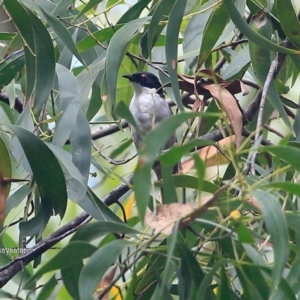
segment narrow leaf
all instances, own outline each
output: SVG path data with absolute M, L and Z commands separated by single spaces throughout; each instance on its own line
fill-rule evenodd
M 201 46 L 198 59 L 197 68 L 199 70 L 201 66 L 205 61 L 208 57 L 215 44 L 218 40 L 224 29 L 227 23 L 229 18 L 224 5 L 222 3 L 221 5 L 217 7 L 213 13 L 211 14 L 210 18 L 207 23 L 203 34 Z
M 21 127 L 14 125 L 12 128 L 18 139 L 23 149 L 31 168 L 33 174 L 38 186 L 40 196 L 50 203 L 55 213 L 60 215 L 61 219 L 63 217 L 66 209 L 67 201 L 67 194 L 65 178 L 61 168 L 56 158 L 44 142 L 40 140 L 37 136 Z
M 277 52 L 289 54 L 299 54 L 300 52 L 300 51 L 290 49 L 282 47 L 272 42 L 254 31 L 251 28 L 246 22 L 240 14 L 232 0 L 223 0 L 223 2 L 226 8 L 227 12 L 230 17 L 232 21 L 243 34 L 250 40 L 251 40 L 262 47 L 264 47 L 275 52 Z
M 109 103 L 111 107 L 115 108 L 116 104 L 116 95 L 117 77 L 119 68 L 123 58 L 132 39 L 137 33 L 141 27 L 151 18 L 145 17 L 137 20 L 132 21 L 123 26 L 120 30 L 116 32 L 111 40 L 107 50 L 106 65 L 106 78 L 108 90 L 108 97 Z
M 280 25 L 285 33 L 289 39 L 294 45 L 295 47 L 300 48 L 300 23 L 297 17 L 293 6 L 292 1 L 286 1 L 276 0 L 275 5 L 277 9 L 277 14 L 279 19 Z
M 285 218 L 283 214 L 281 206 L 278 200 L 273 194 L 264 191 L 259 190 L 253 192 L 253 196 L 258 202 L 263 215 L 267 230 L 271 237 L 273 243 L 274 253 L 274 263 L 272 279 L 272 290 L 274 291 L 279 283 L 281 279 L 283 270 L 286 264 L 289 253 L 289 234 L 287 228 L 287 223 Z
M 63 24 L 56 17 L 49 13 L 41 7 L 40 8 L 46 20 L 52 28 L 57 35 L 62 41 L 65 45 L 80 62 L 85 66 L 86 66 L 85 62 L 78 51 L 74 42 L 70 34 Z
M 182 112 L 184 109 L 179 91 L 179 86 L 177 74 L 178 45 L 178 39 L 179 31 L 185 8 L 187 0 L 177 0 L 174 5 L 171 12 L 170 17 L 167 28 L 166 35 L 166 43 L 165 50 L 168 70 L 172 87 L 177 105 Z
M 92 255 L 87 263 L 83 268 L 80 274 L 79 281 L 79 294 L 81 300 L 91 299 L 96 290 L 97 286 L 103 277 L 108 268 L 114 263 L 124 248 L 125 248 L 133 244 L 129 241 L 123 240 L 115 240 L 104 246 L 98 250 Z

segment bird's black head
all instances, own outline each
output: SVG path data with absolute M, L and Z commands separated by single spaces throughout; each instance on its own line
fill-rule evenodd
M 124 75 L 123 77 L 127 78 L 128 79 L 132 82 L 136 83 L 142 86 L 143 87 L 151 88 L 152 89 L 156 89 L 158 94 L 162 97 L 164 97 L 162 86 L 158 78 L 153 74 L 149 72 L 139 72 L 131 75 Z

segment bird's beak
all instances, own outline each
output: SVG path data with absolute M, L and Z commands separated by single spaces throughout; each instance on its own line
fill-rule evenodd
M 129 75 L 123 75 L 122 77 L 129 79 L 130 81 L 134 81 L 134 77 L 132 75 L 128 74 Z

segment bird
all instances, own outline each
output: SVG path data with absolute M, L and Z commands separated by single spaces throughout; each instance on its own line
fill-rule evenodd
M 129 75 L 123 75 L 123 77 L 128 79 L 131 83 L 134 89 L 134 94 L 129 105 L 129 109 L 140 132 L 139 134 L 134 127 L 130 125 L 130 129 L 133 141 L 137 149 L 140 147 L 143 137 L 150 131 L 156 127 L 164 120 L 172 116 L 172 112 L 165 98 L 164 91 L 161 83 L 157 77 L 153 73 L 147 72 L 139 72 Z M 176 143 L 176 136 L 174 132 L 161 151 L 164 150 L 169 149 L 172 145 Z M 160 165 L 156 163 L 153 168 L 159 181 L 162 177 Z M 177 170 L 177 165 L 172 169 L 174 174 Z

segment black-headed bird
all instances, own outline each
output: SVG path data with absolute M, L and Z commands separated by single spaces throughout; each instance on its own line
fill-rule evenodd
M 137 132 L 133 126 L 129 126 L 135 146 L 138 149 L 144 136 L 150 131 L 160 124 L 163 120 L 170 117 L 172 113 L 166 100 L 165 99 L 163 88 L 158 78 L 153 74 L 149 72 L 139 72 L 131 75 L 124 75 L 123 77 L 129 79 L 133 86 L 134 90 L 134 94 L 129 107 L 131 113 L 139 129 L 142 136 Z M 162 150 L 170 148 L 176 141 L 176 136 L 174 132 Z M 160 165 L 157 165 L 153 168 L 159 180 L 162 178 Z M 177 167 L 174 167 L 173 172 L 177 172 Z

